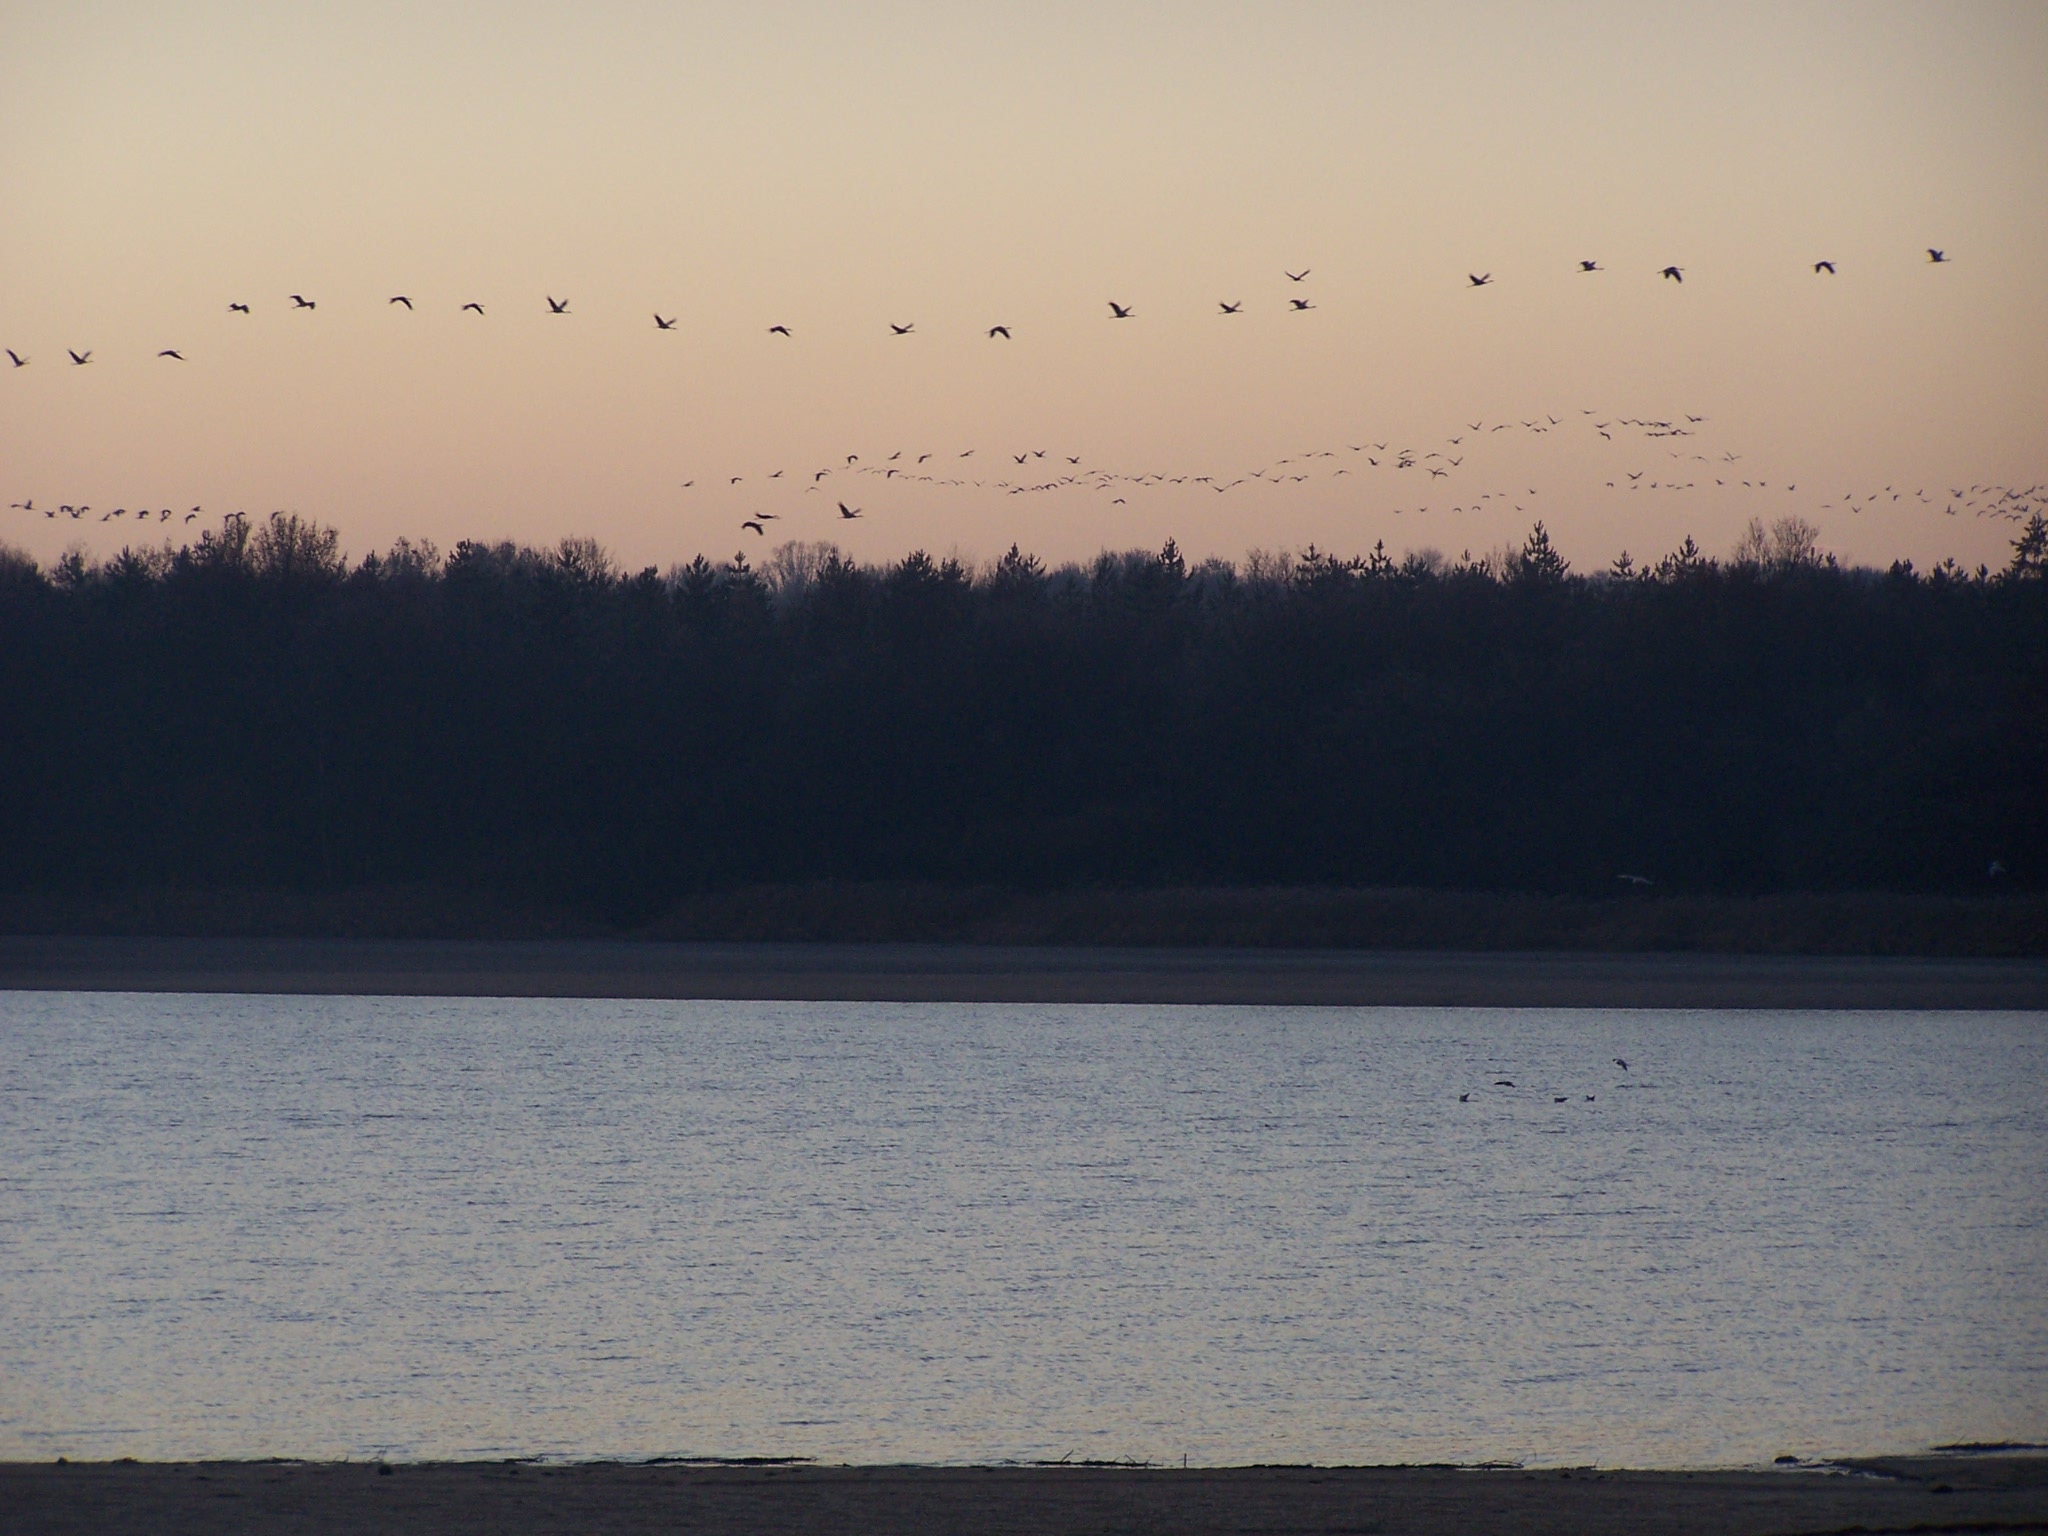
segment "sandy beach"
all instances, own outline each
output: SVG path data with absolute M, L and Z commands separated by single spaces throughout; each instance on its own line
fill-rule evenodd
M 115 1533 L 258 1532 L 525 1533 L 840 1533 L 869 1536 L 946 1531 L 968 1536 L 1077 1533 L 1374 1532 L 1386 1536 L 1691 1533 L 2048 1531 L 2048 1458 L 2036 1454 L 1905 1457 L 1818 1467 L 1690 1472 L 1420 1468 L 1246 1468 L 1194 1471 L 1110 1468 L 833 1468 L 667 1464 L 440 1464 L 391 1466 L 275 1463 L 0 1465 L 0 1498 L 8 1530 L 27 1536 Z
M 1199 949 L 908 944 L 754 944 L 579 940 L 545 941 L 0 937 L 0 989 L 382 995 L 987 1002 L 1834 1009 L 2048 1009 L 2048 960 L 1630 953 Z

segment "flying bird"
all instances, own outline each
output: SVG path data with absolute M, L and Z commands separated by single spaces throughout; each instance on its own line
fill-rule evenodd
M 462 312 L 474 312 L 481 316 L 485 315 L 485 310 L 482 304 L 475 302 L 469 302 L 460 307 Z
M 550 296 L 545 296 L 551 314 L 563 315 L 569 313 L 569 301 L 557 301 Z
M 1304 299 L 1296 298 L 1289 300 L 1293 312 L 1303 312 L 1316 308 L 1311 302 Z
M 1835 275 L 1836 271 L 1835 264 L 1830 260 L 1821 260 L 1814 263 L 1813 270 L 1816 275 L 1824 272 L 1830 275 Z
M 291 296 L 294 307 L 312 310 L 317 308 L 316 303 L 305 298 L 297 293 Z
M 1947 263 L 1949 259 L 1943 250 L 1934 248 L 1926 248 L 1931 263 Z
M 1303 269 L 1299 274 L 1286 269 L 1282 270 L 1290 280 L 1298 283 L 1304 280 L 1309 274 L 1311 269 Z
M 1676 266 L 1668 266 L 1661 270 L 1661 277 L 1683 283 L 1682 269 Z
M 838 509 L 842 519 L 855 519 L 861 517 L 862 513 L 860 509 L 851 508 L 843 501 L 838 503 Z
M 758 535 L 764 535 L 765 531 L 760 522 L 752 520 L 746 520 L 740 525 L 743 530 L 751 530 Z
M 1578 264 L 1580 272 L 1585 273 L 1597 272 L 1602 270 L 1596 261 L 1590 260 L 1580 260 Z
M 672 330 L 678 322 L 676 318 L 663 319 L 656 311 L 653 316 L 657 329 L 665 331 Z
M 1133 306 L 1120 305 L 1113 301 L 1108 301 L 1112 314 L 1112 318 L 1120 319 L 1132 317 Z
M 18 368 L 26 366 L 29 360 L 16 353 L 11 349 L 7 349 L 7 355 L 13 367 Z
M 1010 329 L 1005 325 L 997 325 L 990 328 L 987 335 L 991 339 L 999 336 L 1004 339 L 1012 339 Z
M 166 358 L 183 361 L 182 353 L 175 349 L 163 349 L 156 355 L 160 358 Z
M 768 328 L 768 334 L 778 334 L 786 338 L 791 338 L 791 331 L 784 325 L 777 324 Z
M 410 311 L 414 308 L 412 302 L 407 296 L 401 295 L 391 297 L 388 301 L 388 304 L 397 304 L 402 305 Z
M 228 311 L 247 315 L 251 313 L 250 306 L 245 303 L 231 302 L 228 307 Z
M 1492 282 L 1491 273 L 1480 275 L 1468 274 L 1468 280 L 1471 286 L 1475 287 L 1486 286 Z
M 1219 302 L 1220 313 L 1227 315 L 1234 315 L 1240 313 L 1242 308 L 1242 301 L 1227 303 Z
M 67 349 L 67 353 L 75 365 L 85 365 L 90 361 L 92 354 L 90 348 L 82 355 L 78 352 Z
M 1619 1058 L 1613 1058 L 1614 1063 L 1624 1071 L 1629 1071 L 1629 1064 L 1625 1059 Z
M 890 328 L 894 335 L 901 336 L 911 334 L 914 330 L 914 322 L 901 325 L 890 322 Z

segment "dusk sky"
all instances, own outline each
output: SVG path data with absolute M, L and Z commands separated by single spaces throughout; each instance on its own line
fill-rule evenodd
M 337 526 L 356 556 L 396 538 L 599 538 L 633 566 L 826 537 L 868 560 L 922 548 L 985 560 L 1015 542 L 1055 560 L 1176 538 L 1198 556 L 1299 547 L 1482 550 L 1520 539 L 1537 516 L 1580 567 L 1662 554 L 1688 534 L 1724 553 L 1751 516 L 1805 515 L 1843 558 L 2002 561 L 2014 529 L 1969 488 L 2048 485 L 2048 9 L 2036 3 L 1771 5 L 940 4 L 257 4 L 13 0 L 0 15 L 0 340 L 28 366 L 0 366 L 0 500 L 92 506 L 82 520 L 0 512 L 0 538 L 38 556 L 189 536 L 227 511 L 289 509 Z M 882 477 L 924 454 L 958 486 Z M 145 505 L 177 515 L 142 532 L 103 513 Z

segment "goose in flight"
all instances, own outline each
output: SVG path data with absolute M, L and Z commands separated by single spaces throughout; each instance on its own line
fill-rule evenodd
M 250 307 L 247 303 L 231 302 L 228 307 L 228 312 L 247 315 L 251 313 Z
M 1944 250 L 1933 248 L 1926 248 L 1931 263 L 1945 263 L 1949 261 Z
M 291 297 L 294 307 L 309 310 L 317 309 L 316 303 L 298 294 L 292 294 Z
M 569 313 L 569 301 L 558 301 L 549 296 L 545 296 L 551 314 L 561 315 Z
M 786 338 L 791 338 L 791 333 L 788 327 L 784 325 L 779 324 L 768 327 L 768 333 L 780 335 Z
M 1674 265 L 1663 268 L 1660 274 L 1665 279 L 1683 283 L 1682 269 Z
M 1133 306 L 1120 305 L 1114 301 L 1108 301 L 1112 314 L 1112 318 L 1120 319 L 1132 317 Z
M 1823 273 L 1835 275 L 1836 271 L 1835 264 L 1830 260 L 1821 260 L 1814 263 L 1813 270 L 1816 275 Z
M 160 358 L 166 358 L 180 361 L 184 361 L 182 353 L 175 349 L 163 349 L 156 355 Z
M 990 328 L 987 334 L 990 339 L 1000 337 L 1007 340 L 1012 338 L 1008 326 L 999 324 Z
M 1581 259 L 1578 264 L 1581 273 L 1589 273 L 1601 271 L 1597 261 Z
M 485 314 L 484 306 L 477 302 L 469 302 L 461 306 L 461 312 L 474 312 L 480 316 Z
M 847 504 L 842 501 L 837 504 L 841 518 L 849 520 L 859 518 L 862 514 L 861 509 L 850 508 Z
M 402 305 L 410 311 L 414 308 L 412 302 L 407 296 L 399 295 L 390 298 L 387 303 Z
M 1228 303 L 1219 301 L 1220 314 L 1229 315 L 1240 314 L 1242 307 L 1242 301 Z
M 1310 269 L 1303 269 L 1299 274 L 1289 270 L 1283 269 L 1284 274 L 1293 282 L 1302 282 L 1310 273 Z
M 673 330 L 679 317 L 665 319 L 655 312 L 653 317 L 658 330 L 666 331 Z
M 67 349 L 67 353 L 75 365 L 85 365 L 91 360 L 92 354 L 90 349 L 81 355 L 78 351 Z
M 1293 312 L 1303 312 L 1317 308 L 1310 301 L 1299 298 L 1294 298 L 1289 301 Z
M 29 360 L 16 353 L 11 349 L 6 349 L 6 353 L 13 367 L 18 368 L 26 366 Z
M 1493 280 L 1490 273 L 1481 275 L 1468 273 L 1468 281 L 1474 288 L 1489 285 Z
M 912 334 L 914 330 L 914 322 L 901 325 L 890 322 L 890 328 L 893 334 L 900 336 Z

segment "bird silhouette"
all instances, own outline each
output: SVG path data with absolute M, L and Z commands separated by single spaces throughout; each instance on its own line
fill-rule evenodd
M 183 361 L 182 353 L 175 349 L 163 349 L 156 355 L 160 358 L 166 358 Z
M 1683 283 L 1682 269 L 1676 266 L 1667 266 L 1661 270 L 1660 275 L 1666 279 Z
M 1494 1081 L 1493 1086 L 1509 1087 L 1511 1088 L 1516 1086 L 1512 1080 L 1502 1079 Z
M 469 302 L 460 307 L 462 312 L 474 312 L 480 316 L 485 314 L 484 306 L 480 303 L 474 302 Z
M 1471 286 L 1476 287 L 1486 286 L 1493 281 L 1490 273 L 1481 275 L 1468 273 L 1468 280 Z
M 861 509 L 850 508 L 844 501 L 838 503 L 838 510 L 842 519 L 856 519 L 862 516 Z
M 988 332 L 988 338 L 993 339 L 999 336 L 1004 339 L 1012 339 L 1010 330 L 1007 325 L 997 325 L 990 328 Z
M 1114 301 L 1108 301 L 1112 314 L 1112 318 L 1120 319 L 1132 317 L 1133 306 L 1120 305 Z
M 791 333 L 788 327 L 778 324 L 768 328 L 768 334 L 778 334 L 786 338 L 791 338 Z
M 298 294 L 292 294 L 291 297 L 294 307 L 312 310 L 317 308 L 316 303 Z
M 75 365 L 86 365 L 91 359 L 92 353 L 89 348 L 82 356 L 79 352 L 67 349 L 67 353 Z
M 893 334 L 900 336 L 912 334 L 914 330 L 914 322 L 901 325 L 890 322 L 890 328 Z
M 1596 272 L 1602 270 L 1596 261 L 1590 260 L 1579 260 L 1579 270 L 1583 273 Z
M 1619 1058 L 1613 1058 L 1614 1064 L 1618 1066 L 1625 1072 L 1629 1070 L 1629 1064 L 1625 1059 Z
M 6 353 L 13 367 L 18 368 L 26 366 L 29 360 L 16 353 L 11 349 L 6 349 Z
M 551 314 L 561 315 L 569 313 L 569 301 L 558 301 L 549 296 L 545 296 Z
M 388 304 L 397 304 L 402 305 L 410 311 L 414 308 L 412 302 L 407 296 L 401 295 L 391 297 L 388 301 Z
M 1835 264 L 1830 260 L 1820 260 L 1813 263 L 1813 270 L 1816 275 L 1824 272 L 1830 275 L 1835 275 L 1836 271 Z
M 1316 308 L 1311 302 L 1304 299 L 1294 298 L 1289 301 L 1293 312 L 1303 312 Z
M 1240 314 L 1242 307 L 1242 301 L 1226 303 L 1219 301 L 1220 313 L 1227 315 Z
M 1933 248 L 1926 248 L 1931 263 L 1947 263 L 1949 259 L 1944 250 Z
M 229 312 L 247 315 L 251 313 L 250 307 L 247 303 L 231 302 L 228 307 Z
M 760 522 L 752 520 L 746 520 L 740 525 L 743 531 L 750 530 L 759 535 L 765 535 L 765 530 Z
M 1283 271 L 1290 280 L 1298 283 L 1304 280 L 1309 274 L 1311 269 L 1303 269 L 1299 274 L 1283 268 Z
M 677 322 L 676 318 L 663 319 L 656 311 L 653 316 L 657 329 L 665 331 L 674 329 Z

